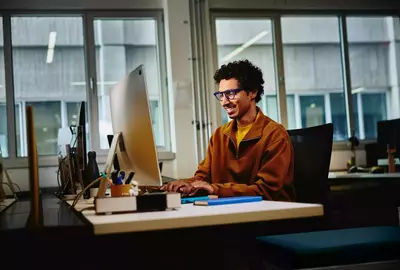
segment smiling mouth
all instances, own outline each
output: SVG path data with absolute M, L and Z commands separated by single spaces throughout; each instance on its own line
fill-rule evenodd
M 225 106 L 225 109 L 228 114 L 231 114 L 235 111 L 236 107 L 234 106 Z

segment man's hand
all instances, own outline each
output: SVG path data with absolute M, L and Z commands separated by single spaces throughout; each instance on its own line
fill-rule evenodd
M 214 188 L 208 183 L 204 181 L 197 180 L 191 183 L 191 190 L 189 196 L 193 196 L 194 194 L 200 190 L 204 190 L 205 191 L 210 195 L 214 192 Z
M 191 184 L 188 183 L 184 180 L 174 180 L 161 187 L 160 189 L 164 191 L 171 192 L 179 192 L 185 195 L 189 194 L 191 191 Z
M 198 180 L 195 181 L 191 183 L 188 183 L 184 180 L 176 180 L 170 182 L 164 186 L 163 185 L 160 189 L 164 191 L 171 192 L 177 192 L 181 193 L 185 196 L 192 196 L 196 193 L 201 190 L 203 190 L 208 194 L 212 194 L 214 190 L 214 189 L 211 185 L 204 181 Z

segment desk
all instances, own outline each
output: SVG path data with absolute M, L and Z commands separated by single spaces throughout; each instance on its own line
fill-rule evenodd
M 93 225 L 94 235 L 108 234 L 160 230 L 206 226 L 256 222 L 261 222 L 277 220 L 316 217 L 323 215 L 323 209 L 322 205 L 316 204 L 290 203 L 284 202 L 262 201 L 260 202 L 228 205 L 212 206 L 195 206 L 191 204 L 184 204 L 180 209 L 157 212 L 135 213 L 108 215 L 96 215 L 94 210 L 86 210 L 82 211 L 83 216 Z M 94 205 L 81 201 L 76 205 L 76 209 L 78 210 Z M 69 205 L 73 202 L 68 201 Z
M 369 173 L 356 173 L 337 172 L 329 174 L 328 182 L 330 191 L 329 198 L 329 204 L 332 210 L 330 211 L 332 215 L 330 226 L 337 228 L 358 227 L 367 226 L 390 225 L 399 225 L 399 219 L 397 206 L 400 206 L 400 173 L 373 174 Z
M 13 199 L 15 198 L 11 199 L 6 199 L 2 201 L 0 201 L 0 212 L 1 212 L 8 207 L 17 200 Z
M 342 178 L 349 179 L 359 178 L 374 179 L 396 179 L 396 178 L 400 179 L 400 173 L 396 172 L 396 173 L 372 174 L 374 173 L 355 173 L 339 172 L 335 173 L 331 172 L 329 174 L 329 179 L 344 179 Z
M 316 204 L 289 203 L 268 201 L 252 203 L 204 207 L 187 204 L 176 210 L 112 215 L 95 215 L 94 210 L 84 210 L 80 213 L 77 211 L 94 205 L 83 200 L 76 205 L 76 211 L 68 208 L 72 201 L 61 201 L 51 198 L 42 198 L 43 220 L 43 229 L 32 231 L 19 229 L 14 234 L 15 225 L 10 224 L 10 218 L 20 212 L 24 213 L 24 223 L 26 220 L 25 213 L 29 208 L 29 202 L 19 201 L 1 214 L 0 223 L 4 220 L 3 233 L 0 229 L 0 240 L 9 248 L 1 254 L 10 261 L 20 261 L 20 254 L 26 254 L 35 262 L 40 262 L 41 270 L 45 261 L 51 269 L 55 266 L 54 262 L 70 267 L 70 262 L 66 257 L 73 256 L 74 265 L 85 265 L 85 269 L 103 269 L 115 267 L 115 261 L 109 260 L 114 248 L 127 256 L 127 265 L 140 269 L 234 269 L 251 264 L 255 258 L 256 236 L 271 234 L 314 230 L 314 226 L 319 226 L 320 219 L 323 214 L 323 206 Z M 15 209 L 23 204 L 28 208 L 21 211 Z

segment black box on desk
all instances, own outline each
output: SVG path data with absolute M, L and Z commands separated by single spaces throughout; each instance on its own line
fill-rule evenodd
M 162 211 L 168 209 L 180 207 L 181 203 L 181 193 L 163 192 L 155 192 L 153 193 L 147 193 L 136 197 L 137 202 L 137 211 Z
M 169 209 L 173 209 L 181 207 L 181 197 L 180 193 L 164 192 L 157 192 L 136 196 L 109 197 L 101 198 L 95 198 L 95 208 L 96 214 L 115 213 L 137 212 L 158 211 L 163 211 Z

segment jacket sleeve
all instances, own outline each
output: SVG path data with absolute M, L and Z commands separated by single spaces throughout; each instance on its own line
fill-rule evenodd
M 242 196 L 261 196 L 267 200 L 290 200 L 283 190 L 284 182 L 288 180 L 288 174 L 291 182 L 292 175 L 290 175 L 291 168 L 294 158 L 292 145 L 289 137 L 280 137 L 278 140 L 268 145 L 263 153 L 261 160 L 260 168 L 256 176 L 255 182 L 251 185 L 230 183 L 218 184 L 212 184 L 214 190 L 213 194 L 221 197 Z
M 205 181 L 209 183 L 211 182 L 211 164 L 212 156 L 211 154 L 213 146 L 213 136 L 211 136 L 208 147 L 207 148 L 207 152 L 205 158 L 199 163 L 198 168 L 195 173 L 193 177 L 188 179 L 187 182 L 190 183 L 194 181 L 200 180 L 201 181 Z

